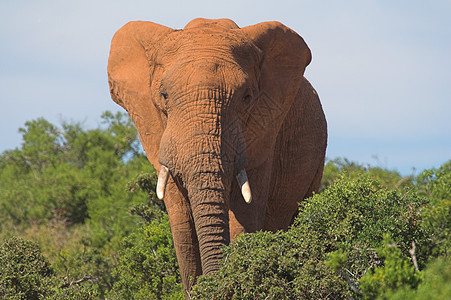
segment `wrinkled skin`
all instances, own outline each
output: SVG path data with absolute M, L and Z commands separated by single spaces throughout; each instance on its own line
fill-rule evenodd
M 318 190 L 323 170 L 327 136 L 325 118 L 317 93 L 303 75 L 306 66 L 310 63 L 311 53 L 304 41 L 297 33 L 277 22 L 266 22 L 240 29 L 233 21 L 225 19 L 217 20 L 195 19 L 182 30 L 175 30 L 150 22 L 130 22 L 120 29 L 113 38 L 108 66 L 109 84 L 113 100 L 125 108 L 132 117 L 149 160 L 158 171 L 165 165 L 170 175 L 163 191 L 185 291 L 189 291 L 195 278 L 201 274 L 208 274 L 218 269 L 222 257 L 221 248 L 238 234 L 260 230 L 286 230 L 296 213 L 299 202 Z M 246 170 L 252 196 L 252 203 L 245 202 L 235 177 L 242 169 Z

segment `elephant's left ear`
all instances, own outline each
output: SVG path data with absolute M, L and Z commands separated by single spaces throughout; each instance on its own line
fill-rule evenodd
M 311 60 L 311 52 L 301 36 L 286 26 L 278 22 L 265 22 L 243 28 L 239 30 L 256 45 L 262 52 L 263 58 L 260 64 L 259 85 L 259 89 L 257 110 L 268 111 L 269 116 L 265 116 L 266 123 L 272 124 L 270 128 L 261 128 L 265 136 L 272 136 L 266 138 L 268 141 L 260 141 L 262 146 L 277 134 L 284 118 L 289 110 L 300 87 L 303 78 L 304 70 Z M 247 126 L 254 126 L 250 124 Z
M 251 39 L 256 46 L 262 50 L 263 54 L 263 61 L 261 66 L 260 83 L 260 87 L 266 90 L 270 95 L 276 99 L 280 99 L 290 95 L 294 97 L 302 81 L 304 70 L 311 60 L 311 54 L 310 50 L 302 37 L 292 30 L 279 22 L 265 22 L 242 28 L 241 30 L 247 37 Z

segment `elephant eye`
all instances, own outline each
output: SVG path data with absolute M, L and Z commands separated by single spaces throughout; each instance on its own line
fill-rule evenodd
M 253 98 L 253 93 L 251 89 L 249 87 L 244 94 L 244 97 L 243 98 L 245 102 L 250 102 Z
M 168 94 L 165 92 L 160 92 L 160 96 L 161 96 L 163 100 L 159 106 L 159 107 L 163 114 L 167 117 L 167 108 Z
M 160 94 L 163 99 L 166 100 L 167 100 L 168 96 L 169 95 L 165 92 L 161 92 Z
M 159 89 L 160 95 L 160 97 L 166 101 L 168 98 L 168 94 L 166 89 L 163 84 L 164 83 L 160 83 Z

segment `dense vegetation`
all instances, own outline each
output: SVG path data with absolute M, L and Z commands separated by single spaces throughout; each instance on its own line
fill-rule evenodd
M 432 205 L 428 198 L 419 196 L 419 192 L 387 189 L 380 184 L 380 180 L 364 172 L 360 174 L 342 175 L 322 193 L 316 195 L 301 205 L 299 215 L 288 232 L 247 234 L 240 236 L 224 249 L 225 255 L 224 265 L 216 275 L 203 277 L 193 292 L 197 297 L 209 299 L 213 294 L 216 299 L 280 299 L 327 299 L 364 298 L 373 299 L 379 297 L 392 299 L 395 294 L 402 299 L 407 292 L 416 295 L 414 291 L 422 281 L 423 274 L 420 270 L 428 269 L 428 263 L 439 256 L 443 263 L 441 272 L 434 275 L 446 276 L 439 279 L 444 282 L 451 276 L 451 262 L 448 256 L 451 201 L 440 198 Z M 437 186 L 436 182 L 444 179 L 440 177 L 425 188 L 424 193 L 433 192 Z M 438 286 L 442 294 L 451 292 L 448 285 Z M 450 175 L 447 184 L 439 193 L 449 193 Z M 451 175 L 451 164 L 447 164 L 447 172 Z
M 49 271 L 46 275 L 55 285 L 36 283 L 34 294 L 47 298 L 60 292 L 67 293 L 69 287 L 80 286 L 87 291 L 88 298 L 95 296 L 103 299 L 109 293 L 121 300 L 128 293 L 137 293 L 136 287 L 149 295 L 153 292 L 159 297 L 162 283 L 171 285 L 171 289 L 181 289 L 168 221 L 161 201 L 149 201 L 153 197 L 155 172 L 143 153 L 134 127 L 127 115 L 119 113 L 115 115 L 107 112 L 102 117 L 102 124 L 99 129 L 85 130 L 78 124 L 63 124 L 60 128 L 43 119 L 27 122 L 21 130 L 23 141 L 21 148 L 0 154 L 0 239 L 5 242 L 2 249 L 33 248 L 46 258 Z M 3 289 L 7 287 L 15 288 L 18 278 L 4 277 L 9 282 L 0 284 L 0 295 L 4 295 Z M 5 255 L 1 265 L 0 276 L 16 272 L 10 268 Z M 22 256 L 24 268 L 34 268 L 33 264 L 26 267 L 28 258 Z M 141 190 L 139 184 L 151 191 L 150 194 Z M 28 240 L 36 244 L 23 244 Z M 173 263 L 169 268 L 167 261 Z M 155 275 L 154 270 L 161 272 Z M 161 265 L 169 269 L 161 269 Z
M 21 148 L 0 153 L 0 299 L 184 299 L 167 215 L 163 203 L 155 198 L 155 172 L 143 154 L 134 126 L 125 114 L 103 113 L 100 129 L 86 130 L 79 124 L 64 124 L 58 127 L 43 119 L 27 122 L 21 130 L 23 141 Z M 273 233 L 263 232 L 241 235 L 224 249 L 225 256 L 221 270 L 214 275 L 201 277 L 191 296 L 200 299 L 404 299 L 443 299 L 451 296 L 451 262 L 449 257 L 451 218 L 451 160 L 437 169 L 426 170 L 417 176 L 403 177 L 396 172 L 376 167 L 364 166 L 342 159 L 327 161 L 321 191 L 302 204 L 294 224 L 289 231 Z

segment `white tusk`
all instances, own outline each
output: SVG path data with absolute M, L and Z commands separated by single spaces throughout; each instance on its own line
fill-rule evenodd
M 161 201 L 164 197 L 164 194 L 167 182 L 169 175 L 169 171 L 167 167 L 163 165 L 161 165 L 160 171 L 159 173 L 156 191 L 157 192 L 157 196 Z
M 243 197 L 246 203 L 251 203 L 252 199 L 252 196 L 250 187 L 246 171 L 244 170 L 246 169 L 242 169 L 236 176 L 239 186 L 240 186 Z

